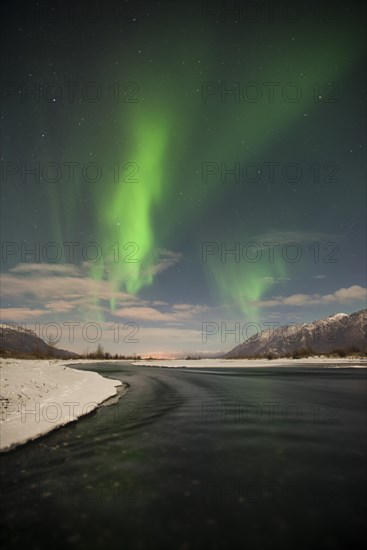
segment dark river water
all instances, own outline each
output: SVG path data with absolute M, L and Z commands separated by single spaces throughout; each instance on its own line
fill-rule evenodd
M 126 363 L 79 366 L 128 383 L 128 391 L 117 403 L 102 407 L 97 412 L 31 443 L 0 456 L 2 503 L 0 532 L 6 548 L 41 549 L 45 548 L 106 549 L 212 550 L 219 549 L 340 549 L 363 546 L 366 491 L 366 369 L 303 367 L 173 369 L 130 365 Z

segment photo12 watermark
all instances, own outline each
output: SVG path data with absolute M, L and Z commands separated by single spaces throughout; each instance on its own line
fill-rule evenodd
M 101 418 L 109 414 L 109 421 L 116 424 L 127 423 L 131 422 L 139 418 L 142 413 L 141 407 L 138 402 L 130 400 L 128 396 L 114 404 L 113 407 L 100 406 L 100 403 L 93 401 L 82 403 L 79 401 L 61 401 L 55 397 L 50 399 L 46 396 L 44 401 L 32 401 L 31 404 L 27 402 L 27 397 L 25 394 L 17 400 L 6 398 L 1 399 L 0 406 L 0 422 L 4 423 L 10 421 L 16 417 L 22 424 L 30 423 L 35 424 L 45 423 L 52 425 L 60 425 L 61 421 L 65 423 L 71 422 L 80 417 L 85 417 L 84 421 L 90 423 L 98 422 Z M 49 392 L 53 389 L 47 387 L 40 390 Z
M 205 0 L 201 2 L 201 17 L 202 23 L 210 25 L 219 24 L 254 25 L 258 23 L 267 23 L 276 24 L 283 23 L 292 25 L 305 19 L 311 22 L 318 23 L 335 23 L 340 20 L 340 5 L 336 2 L 299 2 L 264 0 L 256 1 L 220 0 Z
M 133 161 L 129 161 L 122 163 L 116 161 L 108 166 L 103 166 L 99 162 L 91 161 L 83 163 L 74 160 L 66 161 L 61 163 L 53 161 L 45 163 L 34 161 L 32 163 L 24 161 L 9 161 L 1 160 L 1 183 L 6 184 L 12 187 L 22 187 L 26 184 L 74 184 L 81 181 L 87 184 L 92 184 L 99 183 L 104 185 L 110 183 L 119 184 L 123 183 L 130 184 L 134 184 L 139 183 L 139 165 Z
M 275 80 L 262 82 L 256 81 L 245 82 L 235 81 L 204 81 L 201 85 L 201 100 L 203 104 L 213 105 L 214 103 L 231 105 L 236 104 L 249 104 L 251 105 L 259 103 L 266 104 L 295 104 L 305 100 L 318 104 L 330 104 L 339 103 L 341 94 L 340 85 L 336 82 L 332 81 L 326 82 L 315 82 L 311 85 L 306 85 L 302 82 L 291 81 L 283 82 Z
M 304 260 L 315 263 L 325 263 L 334 264 L 339 263 L 338 253 L 340 249 L 339 243 L 333 242 L 325 242 L 315 241 L 311 244 L 307 244 L 293 241 L 288 242 L 270 241 L 255 241 L 244 242 L 236 241 L 232 242 L 224 241 L 207 241 L 201 243 L 201 261 L 204 263 L 216 261 L 223 263 L 246 263 L 255 264 L 259 262 L 264 262 L 272 264 L 277 260 L 292 264 L 298 263 Z
M 206 161 L 201 163 L 201 181 L 206 184 L 211 182 L 215 183 L 219 181 L 223 184 L 259 184 L 274 185 L 295 184 L 301 182 L 309 184 L 332 184 L 340 182 L 340 165 L 336 162 L 332 161 L 322 162 L 316 161 L 304 167 L 301 163 L 292 161 L 285 163 L 274 161 L 252 162 L 244 163 L 236 162 L 232 163 L 223 161 L 220 163 L 213 161 Z
M 304 344 L 304 324 L 292 322 L 282 325 L 278 322 L 266 321 L 261 322 L 255 321 L 242 321 L 236 320 L 230 321 L 226 321 L 203 321 L 201 326 L 202 342 L 206 343 L 213 337 L 219 337 L 222 343 L 232 342 L 237 344 L 245 341 L 251 339 L 252 344 L 258 342 L 264 345 L 270 342 L 275 338 L 282 341 L 284 345 Z M 339 340 L 344 327 L 342 319 L 334 319 L 334 321 L 328 325 L 326 330 L 320 325 L 315 326 L 313 331 L 308 334 L 308 344 L 329 343 L 333 343 L 337 344 Z
M 115 322 L 107 324 L 107 323 L 90 322 L 84 323 L 76 321 L 63 321 L 65 322 L 25 323 L 5 322 L 1 324 L 0 344 L 5 345 L 12 341 L 13 336 L 12 331 L 16 330 L 19 336 L 19 343 L 26 344 L 33 341 L 35 336 L 43 340 L 50 346 L 55 346 L 61 341 L 72 344 L 79 340 L 85 343 L 90 344 L 100 343 L 105 339 L 114 343 L 120 343 L 129 344 L 139 343 L 137 336 L 140 330 L 139 324 L 133 321 L 126 323 L 121 323 Z
M 67 242 L 58 242 L 54 241 L 46 242 L 36 241 L 31 244 L 24 241 L 19 242 L 11 241 L 1 243 L 1 263 L 4 264 L 15 261 L 21 264 L 31 263 L 34 264 L 41 264 L 45 262 L 52 264 L 71 264 L 81 261 L 95 264 L 106 258 L 111 263 L 117 264 L 121 263 L 128 264 L 136 264 L 140 262 L 139 252 L 140 248 L 136 242 L 120 242 L 100 244 L 96 242 L 91 242 L 81 243 L 77 241 Z
M 10 4 L 5 4 L 2 8 L 2 19 L 5 24 L 9 22 L 14 21 L 18 23 L 20 29 L 29 25 L 46 25 L 50 28 L 55 30 L 60 26 L 66 24 L 74 24 L 83 25 L 83 29 L 88 29 L 88 25 L 92 29 L 96 26 L 110 24 L 118 26 L 125 25 L 134 25 L 139 21 L 146 17 L 146 12 L 142 7 L 142 3 L 138 0 L 107 0 L 91 3 L 84 0 L 79 0 L 56 2 L 49 2 L 46 0 L 24 2 L 21 0 L 15 0 Z
M 202 413 L 201 417 L 203 423 L 218 423 L 222 424 L 245 423 L 253 424 L 258 423 L 266 424 L 283 423 L 313 422 L 317 424 L 322 423 L 340 423 L 340 408 L 338 403 L 332 401 L 323 403 L 319 402 L 310 403 L 305 405 L 297 402 L 281 402 L 269 401 L 260 403 L 256 402 L 220 400 L 221 401 L 206 402 L 202 403 Z

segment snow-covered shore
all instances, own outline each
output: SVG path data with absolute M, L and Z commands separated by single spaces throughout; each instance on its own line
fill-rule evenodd
M 98 407 L 101 403 L 117 394 L 117 387 L 123 384 L 119 381 L 105 378 L 95 372 L 78 370 L 67 367 L 68 364 L 85 363 L 95 363 L 101 361 L 83 360 L 64 360 L 58 359 L 40 360 L 1 359 L 0 364 L 0 384 L 1 404 L 0 427 L 0 451 L 5 451 L 34 439 L 89 413 Z
M 341 365 L 345 368 L 349 367 L 354 368 L 367 368 L 367 362 L 365 359 L 353 358 L 337 358 L 310 357 L 299 359 L 290 359 L 282 358 L 270 360 L 266 359 L 258 359 L 254 360 L 248 359 L 213 359 L 187 360 L 183 359 L 167 360 L 161 359 L 133 361 L 131 364 L 143 366 L 157 366 L 175 368 L 183 367 L 198 368 L 211 368 L 216 367 L 222 368 L 245 367 L 281 367 L 308 366 L 325 366 L 325 368 L 337 365 Z

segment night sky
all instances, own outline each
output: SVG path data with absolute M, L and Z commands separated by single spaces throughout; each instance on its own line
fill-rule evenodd
M 236 2 L 5 2 L 2 17 L 1 177 L 2 193 L 2 322 L 24 323 L 32 329 L 56 322 L 62 329 L 60 345 L 76 351 L 95 349 L 99 325 L 104 349 L 125 354 L 191 351 L 227 351 L 243 339 L 239 334 L 224 334 L 239 323 L 244 337 L 269 323 L 303 323 L 338 312 L 348 313 L 365 307 L 365 69 L 365 7 L 359 2 L 246 3 Z M 75 321 L 75 341 L 71 342 L 67 328 Z

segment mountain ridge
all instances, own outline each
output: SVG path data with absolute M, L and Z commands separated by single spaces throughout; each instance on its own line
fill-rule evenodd
M 70 351 L 56 348 L 48 344 L 33 331 L 25 328 L 21 325 L 17 325 L 12 323 L 0 323 L 0 355 L 5 356 L 22 356 L 62 358 L 62 359 L 79 357 L 79 355 Z
M 363 309 L 349 314 L 341 313 L 333 314 L 325 318 L 297 325 L 285 325 L 272 329 L 267 329 L 252 336 L 226 353 L 224 357 L 229 358 L 264 357 L 274 358 L 301 355 L 308 355 L 337 352 L 346 353 L 354 351 L 366 353 L 367 329 L 367 309 Z

